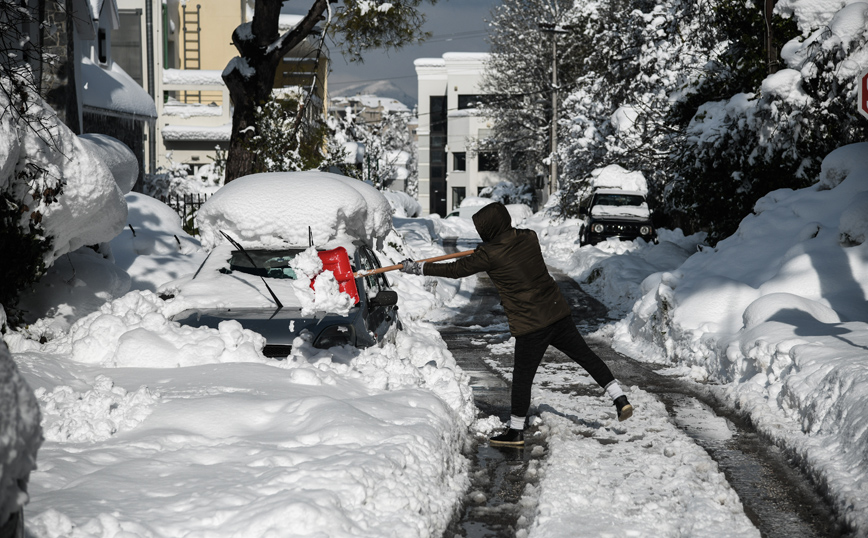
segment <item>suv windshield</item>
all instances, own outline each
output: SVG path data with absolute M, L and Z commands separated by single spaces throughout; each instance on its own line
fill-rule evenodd
M 259 276 L 282 279 L 296 279 L 295 271 L 289 266 L 290 261 L 298 254 L 305 251 L 301 249 L 261 250 L 252 249 L 243 251 L 236 250 L 231 252 L 231 256 L 229 261 L 230 269 Z
M 643 197 L 639 195 L 615 194 L 598 194 L 594 200 L 594 205 L 619 206 L 641 206 L 645 201 Z

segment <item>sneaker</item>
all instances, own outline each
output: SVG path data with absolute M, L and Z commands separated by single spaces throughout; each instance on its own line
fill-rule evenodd
M 633 407 L 628 401 L 626 395 L 622 395 L 614 400 L 614 404 L 616 408 L 616 412 L 619 421 L 623 421 L 628 419 L 632 416 L 633 412 Z
M 523 430 L 514 429 L 510 428 L 504 433 L 500 435 L 489 438 L 489 444 L 493 446 L 511 446 L 516 447 L 524 445 Z

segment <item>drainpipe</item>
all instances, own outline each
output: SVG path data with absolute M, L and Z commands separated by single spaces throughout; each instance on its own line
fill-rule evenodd
M 156 103 L 155 84 L 154 80 L 155 74 L 154 59 L 154 33 L 153 0 L 146 0 L 146 42 L 148 93 Z M 156 170 L 156 160 L 155 119 L 148 122 L 148 174 L 154 174 Z

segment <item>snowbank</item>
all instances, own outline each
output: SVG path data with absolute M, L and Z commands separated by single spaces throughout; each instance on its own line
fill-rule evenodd
M 167 282 L 181 277 L 196 270 L 204 257 L 199 241 L 185 232 L 177 212 L 165 204 L 149 196 L 137 193 L 129 193 L 125 198 L 129 209 L 128 218 L 128 226 L 110 242 L 111 252 L 115 265 L 131 275 L 130 289 L 156 291 L 159 286 Z
M 35 537 L 120 535 L 145 538 L 191 534 L 252 537 L 287 534 L 337 536 L 441 536 L 468 488 L 467 432 L 476 414 L 468 381 L 433 326 L 417 319 L 456 294 L 458 283 L 435 284 L 431 278 L 394 273 L 389 276 L 398 291 L 403 330 L 390 342 L 364 350 L 346 348 L 316 349 L 303 336 L 295 340 L 292 354 L 282 362 L 262 357 L 262 337 L 229 321 L 215 329 L 184 327 L 167 319 L 174 305 L 143 289 L 109 301 L 44 344 L 22 332 L 3 335 L 41 407 L 46 442 L 40 452 L 40 465 L 31 478 L 27 533 Z M 126 265 L 133 283 L 145 284 L 181 271 L 194 271 L 200 255 L 191 239 L 179 234 L 177 217 L 164 205 L 140 195 L 130 194 L 130 221 L 137 235 L 125 232 L 112 244 L 116 259 Z M 427 232 L 435 226 L 428 219 L 407 219 L 403 237 L 390 228 L 379 256 L 385 265 L 402 259 L 444 253 Z M 76 279 L 58 278 L 52 288 L 57 305 L 79 297 L 71 291 L 94 286 L 94 272 L 108 261 L 91 251 L 104 264 L 76 266 Z
M 420 215 L 422 211 L 421 206 L 417 200 L 405 192 L 387 191 L 381 192 L 386 198 L 392 208 L 393 215 L 401 218 L 412 217 L 416 217 Z
M 336 239 L 363 238 L 376 248 L 381 248 L 383 240 L 391 228 L 391 206 L 379 191 L 365 183 L 342 176 L 323 172 L 298 172 L 257 174 L 236 179 L 219 190 L 200 208 L 197 217 L 202 244 L 209 249 L 223 240 L 221 230 L 241 242 L 247 248 L 278 248 L 288 246 L 308 246 L 310 229 L 315 246 L 324 246 Z
M 868 343 L 868 246 L 865 242 L 868 196 L 868 142 L 836 149 L 823 161 L 820 181 L 816 186 L 796 191 L 785 189 L 770 193 L 757 202 L 754 213 L 743 220 L 736 233 L 714 247 L 694 254 L 676 270 L 650 275 L 642 284 L 643 296 L 614 334 L 619 348 L 632 356 L 671 363 L 675 372 L 724 384 L 723 398 L 749 414 L 758 427 L 796 455 L 835 499 L 838 512 L 848 524 L 864 533 L 868 527 L 868 501 L 859 492 L 868 486 L 868 372 L 864 359 Z
M 107 135 L 91 133 L 79 135 L 79 138 L 89 150 L 101 159 L 108 167 L 114 179 L 122 193 L 126 194 L 130 192 L 138 178 L 139 166 L 135 155 L 122 141 Z

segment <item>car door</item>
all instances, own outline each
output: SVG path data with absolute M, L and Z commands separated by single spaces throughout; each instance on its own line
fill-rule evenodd
M 384 274 L 376 274 L 362 277 L 367 302 L 366 323 L 368 330 L 374 333 L 375 340 L 380 341 L 397 319 L 397 306 L 393 304 L 382 305 L 377 303 L 377 297 L 383 292 L 393 293 Z M 364 270 L 376 269 L 381 267 L 378 259 L 373 251 L 366 247 L 361 247 L 359 252 L 360 264 Z M 380 296 L 383 300 L 387 294 Z

